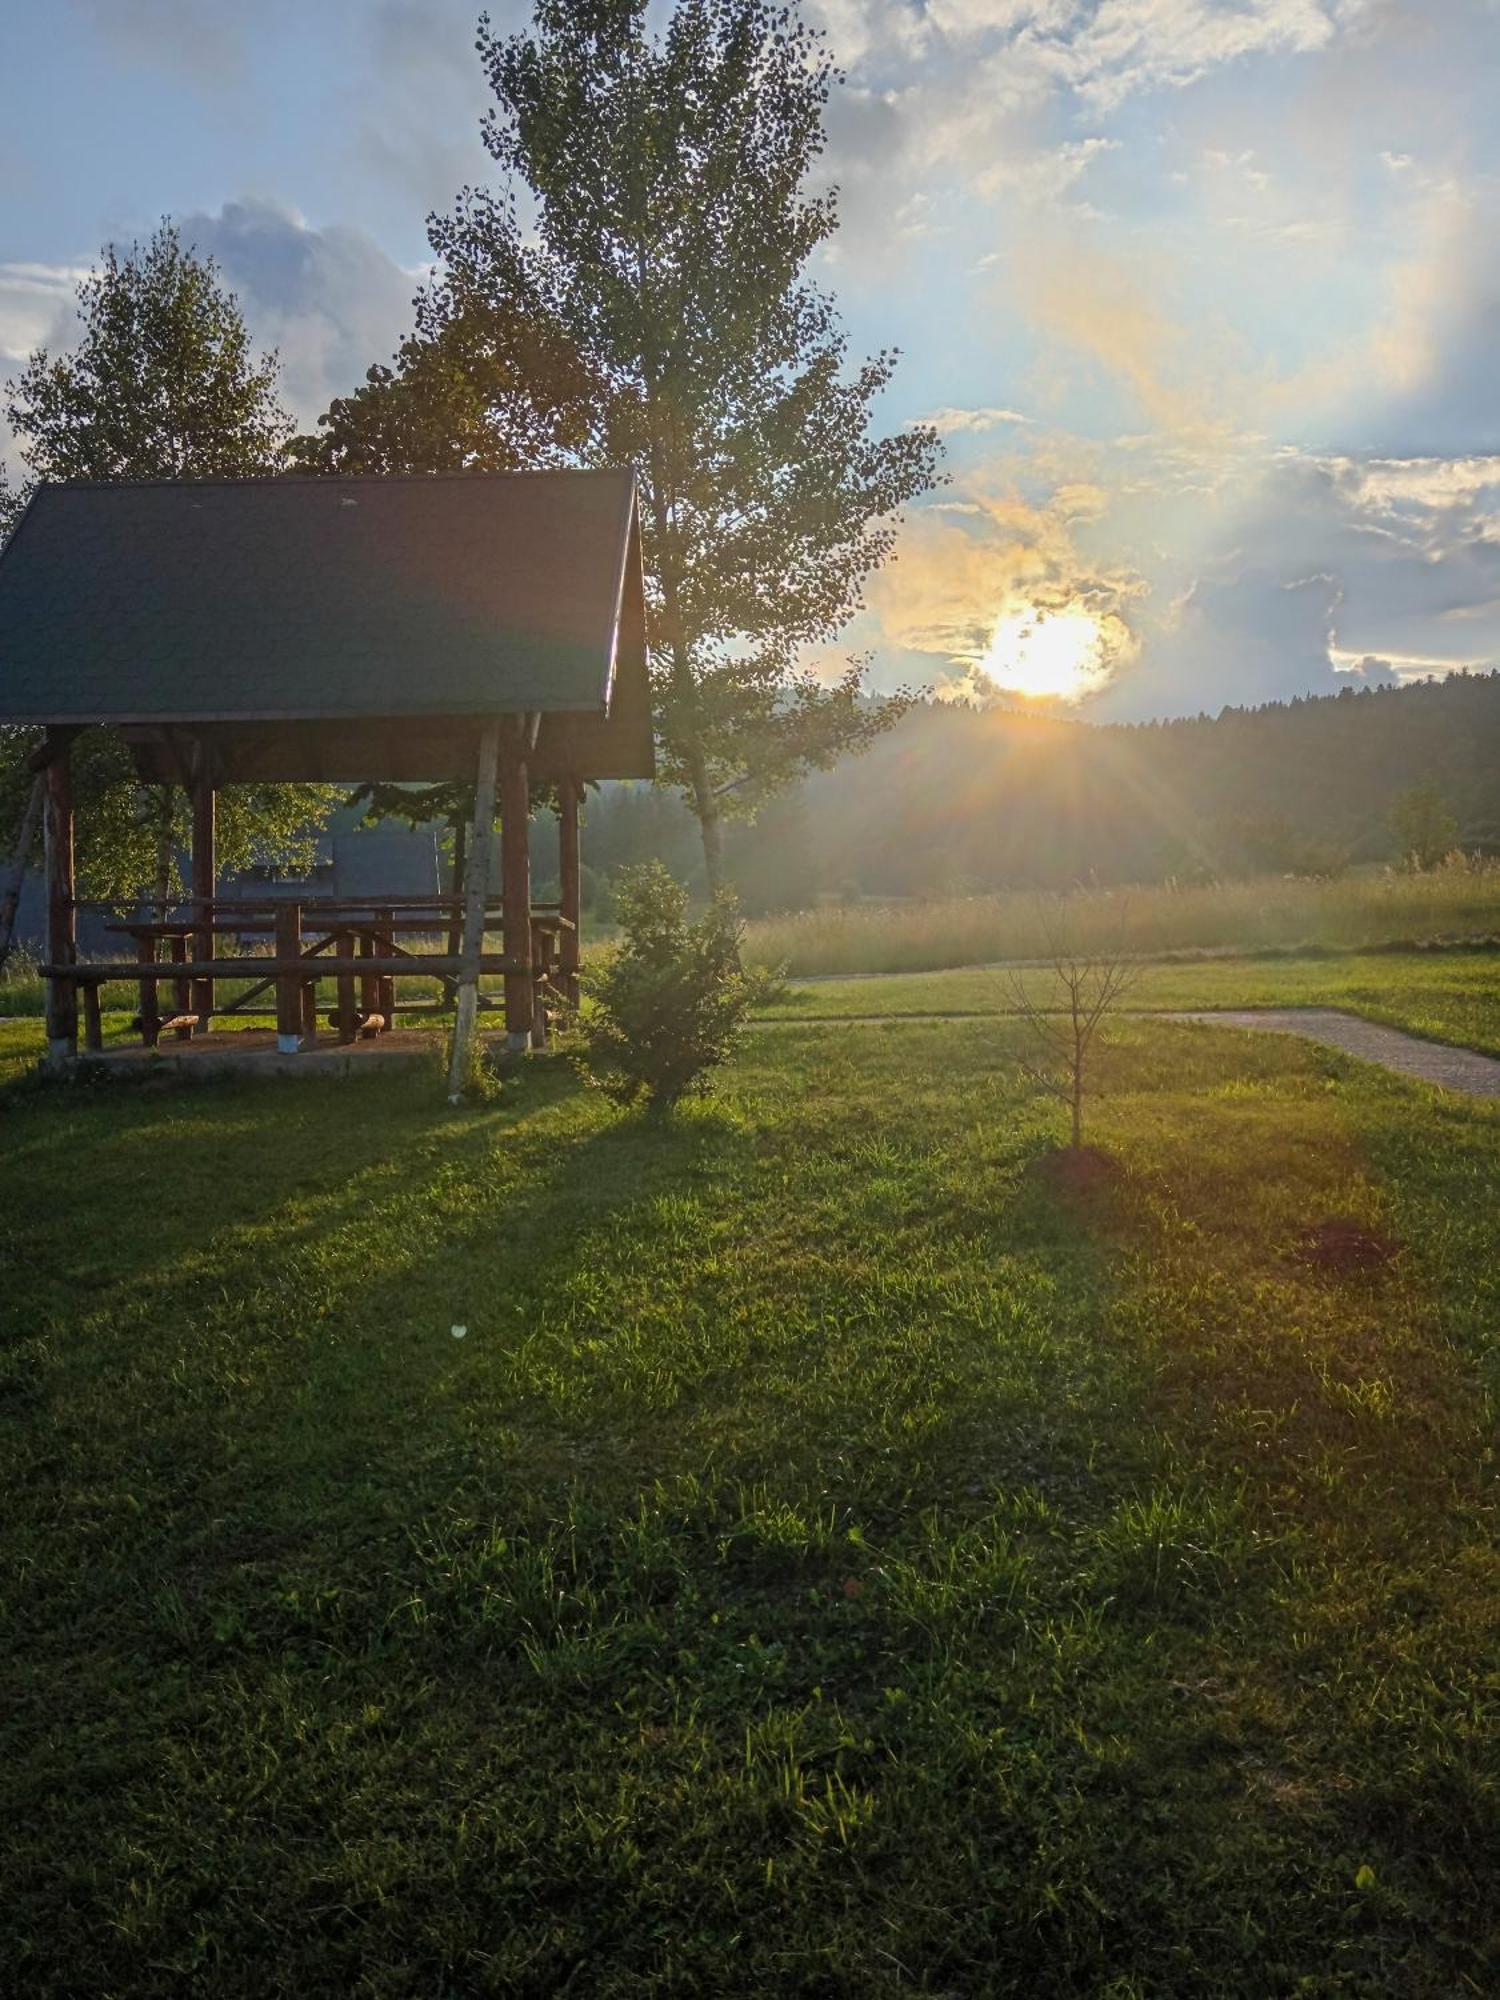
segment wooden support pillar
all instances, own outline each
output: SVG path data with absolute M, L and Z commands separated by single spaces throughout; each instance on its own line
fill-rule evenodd
M 43 816 L 47 913 L 47 942 L 48 964 L 65 967 L 77 962 L 74 863 L 74 814 L 69 752 L 64 740 L 45 767 L 46 787 Z M 47 981 L 46 1024 L 49 1057 L 55 1061 L 76 1055 L 78 1032 L 77 989 L 70 977 L 52 977 Z
M 303 981 L 299 972 L 279 973 L 276 978 L 278 1050 L 285 1055 L 300 1051 L 303 1038 Z M 301 907 L 294 903 L 278 905 L 275 914 L 275 955 L 278 960 L 287 961 L 301 957 Z
M 394 1027 L 395 1001 L 395 977 L 388 974 L 381 974 L 378 979 L 377 1004 L 376 1009 L 384 1018 L 387 1029 Z M 375 913 L 377 921 L 382 927 L 376 934 L 377 956 L 394 957 L 394 911 L 390 909 L 377 909 Z
M 318 979 L 314 976 L 303 979 L 300 986 L 301 1036 L 303 1048 L 315 1048 L 318 1036 Z
M 201 994 L 203 982 L 195 983 L 180 975 L 174 982 L 174 1013 L 180 1019 L 196 1011 L 194 1004 L 195 991 Z M 177 935 L 170 940 L 170 955 L 174 964 L 181 965 L 186 962 L 188 941 L 185 936 Z M 190 1040 L 193 1030 L 190 1025 L 177 1027 L 174 1032 L 178 1041 Z
M 341 1042 L 350 1043 L 357 1038 L 357 1000 L 356 975 L 351 972 L 339 972 L 336 977 L 336 1008 L 338 1023 L 337 1031 Z M 343 961 L 354 957 L 355 937 L 351 931 L 340 931 L 336 934 L 334 950 L 337 957 Z
M 193 958 L 202 963 L 215 957 L 215 937 L 212 920 L 216 881 L 216 806 L 213 769 L 208 749 L 200 743 L 196 754 L 192 792 L 191 888 L 194 914 Z M 204 1030 L 208 1027 L 214 1004 L 214 985 L 211 978 L 193 981 L 191 1006 Z
M 99 981 L 89 980 L 83 984 L 82 997 L 85 1027 L 85 1046 L 91 1052 L 101 1051 L 103 1047 L 102 1025 Z
M 570 1005 L 577 1005 L 579 997 L 579 969 L 581 957 L 581 888 L 580 809 L 583 788 L 580 780 L 569 776 L 560 782 L 559 817 L 560 914 L 566 922 L 559 943 L 559 966 L 561 989 Z
M 449 1100 L 458 1103 L 469 1080 L 478 1012 L 478 990 L 485 921 L 492 834 L 496 803 L 497 769 L 501 756 L 501 722 L 496 720 L 485 723 L 480 738 L 473 824 L 466 876 L 462 948 L 449 1074 Z
M 143 1043 L 148 1048 L 155 1047 L 159 1038 L 160 1020 L 157 979 L 143 970 L 139 980 L 139 1021 Z M 137 935 L 137 958 L 143 968 L 155 965 L 157 954 L 157 939 L 148 935 Z
M 359 1006 L 362 1017 L 381 1013 L 379 976 L 364 972 L 360 976 L 359 995 Z M 371 928 L 358 933 L 358 948 L 361 959 L 378 956 L 375 932 Z
M 529 789 L 526 759 L 530 736 L 527 717 L 505 717 L 500 756 L 500 808 L 504 953 L 514 967 L 504 978 L 507 1043 L 512 1051 L 527 1048 L 534 1025 L 533 965 L 529 849 Z

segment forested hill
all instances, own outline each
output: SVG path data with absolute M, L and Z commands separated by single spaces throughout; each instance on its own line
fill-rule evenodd
M 1402 791 L 1428 779 L 1440 788 L 1466 847 L 1500 852 L 1500 674 L 1484 672 L 1159 723 L 1097 725 L 1008 710 L 977 711 L 932 702 L 919 707 L 873 749 L 769 806 L 755 825 L 734 829 L 731 865 L 748 908 L 795 907 L 826 894 L 913 895 L 1096 879 L 1126 881 L 1271 870 L 1283 872 L 1395 858 L 1388 813 Z M 676 804 L 659 794 L 619 791 L 590 809 L 589 859 L 597 870 L 657 852 L 684 875 L 694 868 L 694 829 Z

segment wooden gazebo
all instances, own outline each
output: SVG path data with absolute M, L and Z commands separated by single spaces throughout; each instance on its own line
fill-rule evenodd
M 119 963 L 82 963 L 76 945 L 70 745 L 84 728 L 107 724 L 125 736 L 143 781 L 182 783 L 192 798 L 191 905 L 184 923 L 135 926 L 144 1033 L 190 1036 L 246 1000 L 219 1005 L 218 983 L 252 978 L 274 993 L 279 1048 L 291 1054 L 315 1033 L 317 978 L 337 980 L 337 1030 L 346 1038 L 389 1028 L 396 979 L 438 974 L 456 996 L 461 1041 L 473 1029 L 480 973 L 503 973 L 506 1030 L 514 1046 L 534 1037 L 547 984 L 576 991 L 579 928 L 579 803 L 586 780 L 651 776 L 653 757 L 635 479 L 630 471 L 42 485 L 0 557 L 0 722 L 37 728 L 33 767 L 44 772 L 49 1050 L 55 1060 L 77 1053 L 80 995 L 88 1041 L 98 1045 L 98 985 L 122 974 Z M 443 781 L 474 777 L 478 794 L 464 908 L 409 907 L 379 896 L 360 906 L 216 899 L 215 792 L 228 784 L 291 781 Z M 531 791 L 555 787 L 560 819 L 561 900 L 553 913 L 532 908 L 528 832 Z M 273 939 L 270 955 L 225 956 L 215 944 L 260 929 Z M 450 931 L 448 951 L 412 954 L 397 940 L 414 930 Z M 502 879 L 496 900 L 485 875 L 498 793 Z M 500 928 L 504 951 L 484 956 L 485 929 Z M 154 1002 L 159 983 L 177 996 L 168 1016 Z

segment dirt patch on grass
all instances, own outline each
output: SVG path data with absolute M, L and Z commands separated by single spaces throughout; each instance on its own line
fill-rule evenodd
M 1113 1154 L 1093 1146 L 1060 1147 L 1038 1156 L 1032 1163 L 1032 1173 L 1040 1185 L 1054 1195 L 1075 1200 L 1099 1195 L 1117 1186 L 1124 1178 L 1124 1166 Z
M 1399 1254 L 1399 1246 L 1381 1231 L 1369 1228 L 1348 1218 L 1327 1218 L 1305 1231 L 1299 1239 L 1294 1253 L 1297 1261 L 1310 1268 L 1337 1277 L 1381 1274 L 1388 1269 Z

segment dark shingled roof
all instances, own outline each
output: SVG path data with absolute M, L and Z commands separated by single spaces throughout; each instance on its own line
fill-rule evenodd
M 42 486 L 0 559 L 0 722 L 216 725 L 227 743 L 254 722 L 262 753 L 274 722 L 474 718 L 529 711 L 566 719 L 542 733 L 595 746 L 601 761 L 651 770 L 635 475 L 620 471 Z M 629 680 L 630 744 L 614 743 L 617 675 Z

